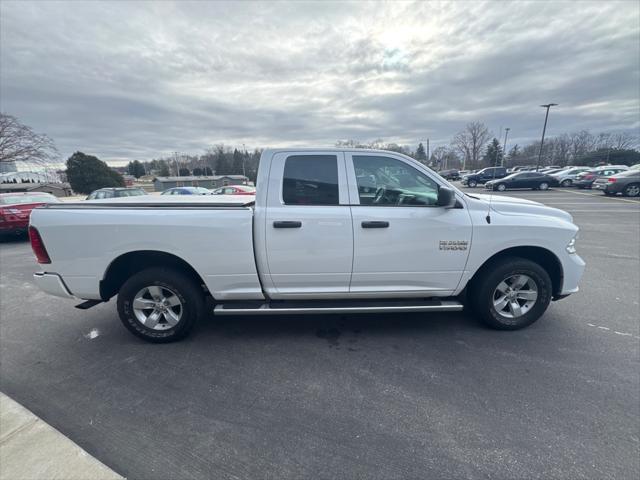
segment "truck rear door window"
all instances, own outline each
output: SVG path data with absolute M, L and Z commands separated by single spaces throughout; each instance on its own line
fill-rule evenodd
M 297 155 L 288 157 L 285 162 L 283 180 L 283 202 L 288 205 L 339 205 L 338 169 L 337 156 L 333 155 Z

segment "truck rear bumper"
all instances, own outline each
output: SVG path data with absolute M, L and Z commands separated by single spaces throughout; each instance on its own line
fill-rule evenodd
M 35 284 L 43 291 L 51 295 L 66 298 L 75 298 L 69 291 L 62 279 L 58 274 L 54 273 L 38 272 L 33 275 Z

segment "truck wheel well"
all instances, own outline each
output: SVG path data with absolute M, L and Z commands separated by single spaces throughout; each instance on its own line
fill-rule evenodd
M 560 294 L 563 282 L 563 271 L 561 263 L 554 253 L 542 247 L 526 246 L 519 246 L 506 249 L 495 254 L 484 262 L 480 268 L 476 272 L 469 283 L 472 283 L 475 279 L 481 275 L 484 269 L 489 267 L 493 263 L 507 257 L 518 257 L 530 260 L 538 264 L 546 270 L 552 281 L 554 297 Z
M 103 301 L 107 301 L 112 297 L 117 294 L 124 282 L 133 275 L 148 268 L 155 267 L 165 267 L 174 268 L 190 276 L 201 285 L 206 290 L 205 284 L 201 276 L 195 271 L 191 265 L 179 257 L 175 255 L 160 251 L 136 251 L 129 252 L 118 257 L 109 265 L 103 279 L 100 283 L 100 294 Z

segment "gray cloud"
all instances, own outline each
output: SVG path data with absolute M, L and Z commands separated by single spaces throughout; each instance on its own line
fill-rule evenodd
M 561 103 L 550 118 L 549 135 L 581 129 L 640 132 L 640 15 L 638 2 L 536 2 L 320 3 L 180 2 L 1 2 L 0 7 L 0 92 L 2 108 L 55 140 L 64 157 L 79 149 L 108 160 L 149 159 L 177 150 L 196 154 L 214 143 L 254 146 L 293 144 L 332 145 L 337 139 L 383 139 L 411 145 L 430 137 L 434 146 L 444 143 L 468 121 L 483 120 L 497 134 L 501 127 L 510 126 L 512 142 L 524 143 L 538 137 L 544 112 L 537 105 L 550 101 Z

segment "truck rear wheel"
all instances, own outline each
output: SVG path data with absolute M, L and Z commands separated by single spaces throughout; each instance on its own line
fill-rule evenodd
M 167 268 L 150 268 L 139 272 L 127 280 L 120 289 L 117 301 L 118 313 L 123 324 L 133 334 L 145 340 L 155 343 L 163 343 L 179 340 L 187 335 L 204 312 L 204 295 L 198 283 L 188 276 L 178 270 Z
M 485 267 L 473 281 L 469 299 L 475 312 L 484 323 L 493 328 L 504 330 L 515 330 L 526 327 L 536 321 L 546 310 L 550 302 L 552 294 L 552 282 L 547 272 L 537 263 L 521 258 L 514 257 L 501 260 Z

